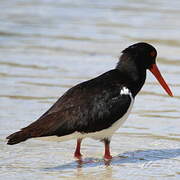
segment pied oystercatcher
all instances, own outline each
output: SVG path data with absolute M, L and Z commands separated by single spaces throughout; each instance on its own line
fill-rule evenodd
M 104 159 L 112 159 L 109 146 L 112 135 L 123 123 L 127 118 L 132 108 L 135 97 L 142 87 L 146 78 L 146 71 L 147 69 L 151 71 L 168 94 L 174 96 L 158 70 L 156 63 L 157 50 L 149 44 L 142 42 L 130 46 L 123 50 L 118 63 L 115 68 L 95 78 L 79 84 L 71 88 L 62 96 L 58 100 L 54 105 L 37 120 L 28 126 L 14 133 L 7 137 L 9 145 L 17 144 L 30 138 L 44 137 L 49 136 L 58 136 L 62 140 L 66 140 L 76 138 L 77 140 L 77 144 L 74 156 L 80 159 L 81 157 L 80 149 L 82 138 L 88 137 L 102 141 L 105 145 Z

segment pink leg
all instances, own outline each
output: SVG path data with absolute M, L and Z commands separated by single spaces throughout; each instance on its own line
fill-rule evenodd
M 106 139 L 104 140 L 105 148 L 104 159 L 108 159 L 108 160 L 112 159 L 112 157 L 110 153 L 110 141 Z
M 75 152 L 74 153 L 74 157 L 78 159 L 81 159 L 82 155 L 80 152 L 81 144 L 82 139 L 77 139 L 77 143 Z

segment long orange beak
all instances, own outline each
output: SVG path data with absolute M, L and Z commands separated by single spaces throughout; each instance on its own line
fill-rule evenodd
M 162 76 L 156 64 L 153 64 L 151 68 L 149 69 L 153 74 L 159 82 L 161 85 L 165 90 L 168 94 L 168 95 L 173 97 L 173 95 L 169 87 Z

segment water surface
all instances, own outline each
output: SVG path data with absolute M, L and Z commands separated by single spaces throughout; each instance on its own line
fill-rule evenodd
M 180 2 L 176 0 L 171 2 L 164 0 L 150 1 L 146 0 L 136 1 L 129 0 L 115 1 L 90 0 L 84 1 L 63 0 L 59 1 L 51 0 L 37 0 L 19 1 L 1 0 L 0 7 L 0 82 L 1 86 L 0 91 L 0 179 L 65 179 L 143 179 L 180 179 L 180 133 L 179 129 L 180 85 L 179 79 L 180 75 L 180 53 L 179 49 L 180 43 Z M 35 120 L 55 102 L 67 89 L 80 82 L 87 80 L 113 68 L 116 64 L 121 51 L 127 46 L 140 41 L 145 41 L 153 44 L 158 49 L 158 65 L 174 94 L 174 98 L 168 97 L 152 75 L 148 72 L 146 84 L 137 98 L 132 112 L 129 118 L 113 137 L 111 145 L 114 158 L 111 162 L 104 162 L 102 158 L 103 150 L 103 144 L 90 139 L 84 140 L 82 151 L 84 155 L 84 162 L 79 162 L 74 160 L 72 156 L 75 144 L 74 140 L 60 143 L 55 141 L 32 140 L 13 146 L 6 146 L 5 137 L 11 133 L 20 129 Z

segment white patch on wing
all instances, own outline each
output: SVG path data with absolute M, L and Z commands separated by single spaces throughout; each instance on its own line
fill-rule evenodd
M 106 138 L 110 139 L 113 134 L 125 121 L 128 117 L 130 113 L 134 102 L 134 98 L 133 98 L 131 93 L 130 90 L 125 87 L 123 87 L 120 92 L 121 95 L 129 95 L 131 99 L 131 102 L 129 107 L 127 111 L 124 115 L 123 117 L 122 117 L 114 123 L 113 122 L 112 126 L 106 129 L 100 131 L 89 133 L 83 133 L 75 132 L 69 135 L 59 137 L 57 136 L 53 136 L 43 137 L 39 138 L 42 139 L 52 141 L 66 141 L 72 139 L 84 138 L 89 137 L 89 138 L 98 139 L 100 140 Z
M 123 87 L 120 92 L 120 95 L 131 95 L 131 93 L 129 89 L 125 87 Z

